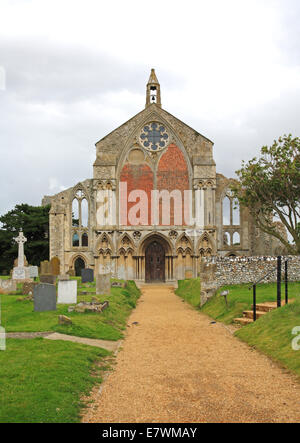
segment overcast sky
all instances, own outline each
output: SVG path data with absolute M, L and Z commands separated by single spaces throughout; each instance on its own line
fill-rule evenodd
M 152 66 L 156 69 L 162 92 L 162 103 L 164 108 L 215 142 L 214 153 L 218 172 L 232 177 L 243 161 L 257 155 L 261 146 L 267 144 L 287 132 L 300 137 L 300 0 L 188 0 L 184 2 L 177 0 L 106 0 L 0 0 L 0 124 L 1 176 L 0 215 L 21 203 L 39 205 L 44 194 L 51 195 L 92 176 L 92 164 L 95 158 L 95 142 L 140 111 L 145 106 L 145 88 Z

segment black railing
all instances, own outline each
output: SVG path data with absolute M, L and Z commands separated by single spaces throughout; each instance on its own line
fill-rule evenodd
M 277 307 L 281 307 L 281 290 L 282 276 L 281 278 L 282 272 L 282 257 L 278 255 L 277 262 L 277 267 L 273 269 L 266 274 L 254 283 L 253 284 L 249 289 L 249 290 L 253 289 L 253 321 L 256 321 L 257 317 L 256 288 L 258 284 L 272 274 L 277 270 Z M 285 262 L 285 303 L 288 304 L 288 260 L 290 259 L 286 259 Z

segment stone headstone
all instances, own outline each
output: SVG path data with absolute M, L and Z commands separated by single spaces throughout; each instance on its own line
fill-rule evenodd
M 45 283 L 41 283 L 43 284 L 39 284 L 34 287 L 34 311 L 38 312 L 51 311 L 55 311 L 56 309 L 56 287 L 53 285 Z
M 77 303 L 77 280 L 71 280 L 69 281 L 59 281 L 58 284 L 58 304 L 73 304 Z
M 28 295 L 33 294 L 34 290 L 34 287 L 39 283 L 33 282 L 25 282 L 23 285 L 22 291 L 23 295 Z
M 49 261 L 45 260 L 40 263 L 40 274 L 42 275 L 51 274 L 50 264 Z
M 16 281 L 9 279 L 5 279 L 7 280 L 0 279 L 0 291 L 2 294 L 6 294 L 12 292 L 16 292 L 17 288 L 17 286 Z
M 29 272 L 29 276 L 30 278 L 34 278 L 39 276 L 38 269 L 38 267 L 36 266 L 29 266 L 28 268 Z
M 51 259 L 50 264 L 51 274 L 57 276 L 60 274 L 60 261 L 58 257 L 56 256 Z
M 93 269 L 90 269 L 86 268 L 81 270 L 81 279 L 82 283 L 94 282 L 94 273 Z
M 25 280 L 29 278 L 29 269 L 24 267 L 15 267 L 14 269 L 13 267 L 12 278 L 12 279 L 17 280 Z
M 96 294 L 98 295 L 102 295 L 107 294 L 105 295 L 110 295 L 111 288 L 110 277 L 111 279 L 111 275 L 110 273 L 108 274 L 101 274 L 96 277 Z
M 41 275 L 40 278 L 40 282 L 42 283 L 46 283 L 54 285 L 56 282 L 56 276 L 54 276 L 49 274 L 47 275 Z

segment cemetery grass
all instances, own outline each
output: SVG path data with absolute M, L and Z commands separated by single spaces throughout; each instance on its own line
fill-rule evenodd
M 68 305 L 57 305 L 57 310 L 49 312 L 34 312 L 32 301 L 25 300 L 25 296 L 1 295 L 2 317 L 2 326 L 4 326 L 7 332 L 55 332 L 82 337 L 115 341 L 123 338 L 123 333 L 126 328 L 126 321 L 132 309 L 135 308 L 140 292 L 134 282 L 129 281 L 126 288 L 112 288 L 110 296 L 96 296 L 102 302 L 108 299 L 109 303 L 109 308 L 100 313 L 86 313 L 68 312 Z M 58 325 L 58 315 L 65 315 L 72 319 L 73 325 Z M 78 285 L 78 292 L 87 291 L 85 292 L 95 291 L 94 284 L 89 287 Z M 93 295 L 78 295 L 78 302 L 83 301 L 91 301 Z
M 292 349 L 292 340 L 297 337 L 292 335 L 292 331 L 296 326 L 300 326 L 300 296 L 293 303 L 271 312 L 267 314 L 255 322 L 238 330 L 235 334 L 236 336 L 247 343 L 251 346 L 261 351 L 295 373 L 300 377 L 300 351 L 296 351 Z
M 0 353 L 0 423 L 67 423 L 80 422 L 80 412 L 84 405 L 81 399 L 89 393 L 94 385 L 101 382 L 101 374 L 108 369 L 107 357 L 109 353 L 102 349 L 69 342 L 53 341 L 38 338 L 30 340 L 24 340 L 8 339 L 6 344 L 7 350 Z

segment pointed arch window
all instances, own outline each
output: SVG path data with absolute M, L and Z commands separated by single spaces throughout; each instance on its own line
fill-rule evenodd
M 225 196 L 222 202 L 222 209 L 223 223 L 221 223 L 225 226 L 239 226 L 240 224 L 240 207 L 238 199 L 234 198 L 229 191 Z
M 87 230 L 89 223 L 89 205 L 88 200 L 85 193 L 82 189 L 78 189 L 76 192 L 72 201 L 72 212 L 71 216 L 72 222 L 72 242 L 71 240 L 72 247 L 88 247 L 88 237 Z

